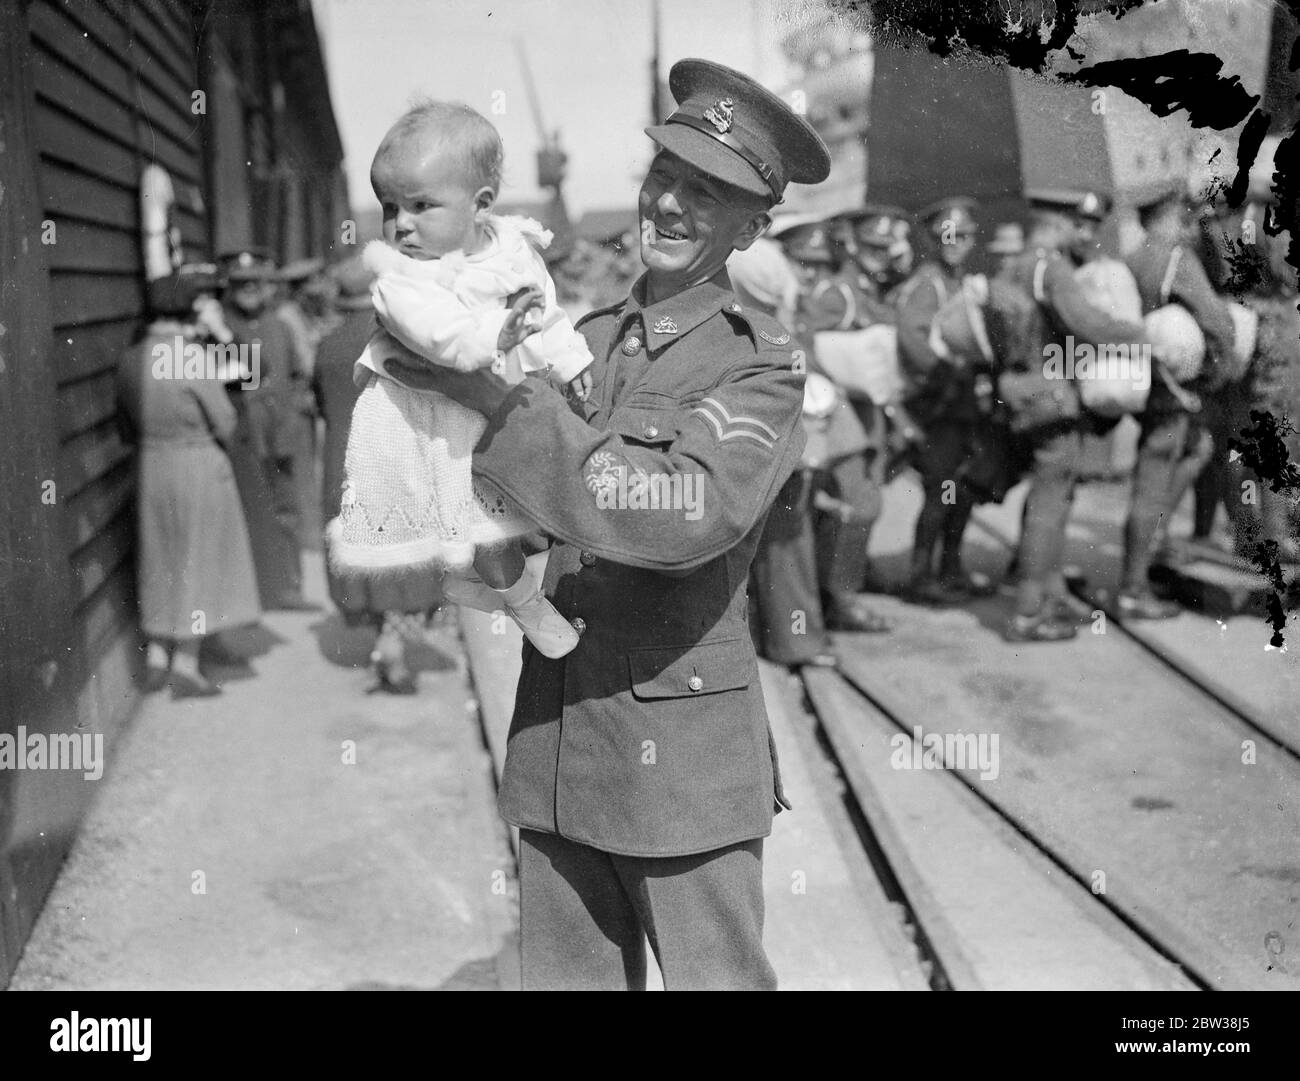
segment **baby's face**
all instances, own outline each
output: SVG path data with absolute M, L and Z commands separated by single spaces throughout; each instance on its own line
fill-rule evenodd
M 492 202 L 492 188 L 475 187 L 466 176 L 464 164 L 440 147 L 421 146 L 419 140 L 411 139 L 388 150 L 373 163 L 371 173 L 372 186 L 383 210 L 383 237 L 392 246 L 415 259 L 432 260 L 457 250 L 472 252 L 480 241 L 482 233 L 476 228 L 475 213 L 483 203 L 482 193 L 487 192 L 487 206 Z

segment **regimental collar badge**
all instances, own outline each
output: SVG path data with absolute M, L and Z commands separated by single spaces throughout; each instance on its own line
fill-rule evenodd
M 726 133 L 730 131 L 733 125 L 733 112 L 734 102 L 729 98 L 722 98 L 703 112 L 703 117 L 711 123 L 719 133 Z
M 757 333 L 763 340 L 771 344 L 781 346 L 790 343 L 791 337 L 789 333 L 785 333 L 778 336 L 774 336 L 767 333 L 761 329 L 757 329 Z
M 678 331 L 678 327 L 674 320 L 670 317 L 665 316 L 658 319 L 653 326 L 653 332 L 660 334 L 676 334 Z

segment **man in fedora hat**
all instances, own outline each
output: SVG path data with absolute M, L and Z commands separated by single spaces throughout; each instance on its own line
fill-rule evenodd
M 428 385 L 487 415 L 489 425 L 474 454 L 477 475 L 501 488 L 554 537 L 545 579 L 547 595 L 582 635 L 573 653 L 551 661 L 526 644 L 499 799 L 502 816 L 520 828 L 522 978 L 528 988 L 644 986 L 644 939 L 648 936 L 668 988 L 773 988 L 777 980 L 763 949 L 762 843 L 782 796 L 747 620 L 747 572 L 772 500 L 801 458 L 804 363 L 786 327 L 736 301 L 727 277 L 726 259 L 761 235 L 788 182 L 818 183 L 829 175 L 829 152 L 812 128 L 758 82 L 714 62 L 691 59 L 673 65 L 669 86 L 679 106 L 664 123 L 646 130 L 659 147 L 639 191 L 643 274 L 623 301 L 589 313 L 578 325 L 593 352 L 595 389 L 587 402 L 570 405 L 560 393 L 532 377 L 514 388 L 489 372 L 430 371 Z

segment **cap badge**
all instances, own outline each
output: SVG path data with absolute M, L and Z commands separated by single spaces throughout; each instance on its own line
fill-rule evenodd
M 703 117 L 711 123 L 719 133 L 726 133 L 730 131 L 733 125 L 733 112 L 734 102 L 729 98 L 721 98 L 714 105 L 704 110 Z
M 654 333 L 665 334 L 676 334 L 678 331 L 678 327 L 674 320 L 670 317 L 661 317 L 654 323 L 653 327 Z

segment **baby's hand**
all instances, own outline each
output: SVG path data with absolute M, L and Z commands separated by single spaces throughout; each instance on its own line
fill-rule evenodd
M 541 289 L 534 287 L 518 290 L 508 298 L 509 312 L 499 333 L 497 347 L 500 352 L 508 352 L 516 347 L 526 338 L 541 328 L 531 317 L 532 313 L 543 306 L 544 298 Z
M 593 385 L 590 368 L 586 368 L 568 383 L 568 391 L 579 400 L 585 402 L 590 395 Z

